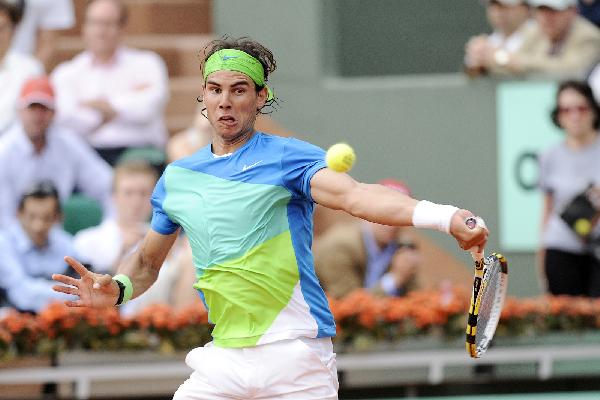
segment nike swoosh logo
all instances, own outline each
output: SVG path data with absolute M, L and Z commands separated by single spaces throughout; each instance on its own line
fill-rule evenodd
M 244 165 L 242 169 L 242 172 L 244 172 L 250 169 L 263 162 L 263 160 L 261 160 L 249 165 Z

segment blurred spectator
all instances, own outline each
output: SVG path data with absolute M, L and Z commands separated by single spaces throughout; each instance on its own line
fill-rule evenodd
M 65 300 L 71 297 L 51 290 L 55 282 L 50 279 L 53 273 L 64 273 L 68 271 L 67 265 L 63 259 L 64 255 L 75 255 L 71 236 L 60 228 L 58 224 L 61 214 L 58 192 L 51 182 L 41 182 L 32 186 L 24 193 L 19 202 L 18 220 L 11 223 L 0 234 L 0 288 L 5 294 L 9 305 L 21 311 L 39 312 L 53 301 Z
M 600 296 L 600 263 L 586 243 L 586 235 L 591 232 L 590 238 L 599 237 L 600 227 L 593 227 L 593 221 L 583 230 L 575 224 L 570 224 L 565 217 L 565 211 L 573 206 L 573 199 L 586 191 L 590 194 L 600 194 L 600 140 L 598 140 L 598 129 L 600 125 L 600 109 L 593 97 L 591 89 L 585 82 L 565 81 L 559 87 L 556 100 L 556 107 L 552 114 L 552 121 L 565 132 L 565 139 L 543 152 L 540 158 L 540 187 L 544 194 L 544 209 L 542 217 L 542 235 L 539 265 L 543 283 L 547 283 L 548 292 L 555 295 L 565 294 L 569 295 Z M 593 189 L 587 190 L 591 184 Z
M 172 162 L 188 156 L 194 153 L 194 152 L 210 143 L 212 138 L 213 129 L 208 120 L 202 113 L 201 107 L 198 107 L 198 109 L 194 116 L 193 122 L 191 126 L 175 134 L 167 141 L 166 152 L 169 162 Z
M 43 74 L 43 67 L 37 60 L 30 56 L 22 54 L 9 50 L 14 34 L 16 28 L 20 20 L 20 11 L 13 1 L 0 0 L 0 110 L 0 135 L 4 134 L 14 120 L 16 115 L 15 107 L 19 92 L 24 81 L 29 78 L 34 76 Z
M 85 229 L 75 235 L 75 248 L 82 261 L 90 265 L 95 272 L 115 274 L 116 268 L 127 255 L 134 249 L 150 228 L 149 224 L 152 208 L 149 200 L 158 177 L 154 168 L 144 160 L 129 160 L 118 163 L 114 172 L 113 196 L 114 217 L 105 219 L 99 226 Z M 124 314 L 130 315 L 143 308 L 155 303 L 168 303 L 175 309 L 188 305 L 193 302 L 199 303 L 200 299 L 197 292 L 188 290 L 196 280 L 191 254 L 191 249 L 184 238 L 180 237 L 161 269 L 157 280 L 150 289 L 141 296 L 121 307 Z
M 594 95 L 596 102 L 600 102 L 600 61 L 589 71 L 587 78 L 587 82 L 590 86 Z
M 163 147 L 167 134 L 163 113 L 168 99 L 168 76 L 164 61 L 154 52 L 129 48 L 121 44 L 127 19 L 127 9 L 120 0 L 91 0 L 87 5 L 82 30 L 86 50 L 68 61 L 57 66 L 51 76 L 57 91 L 58 114 L 57 122 L 84 136 L 106 161 L 113 165 L 117 162 L 122 152 L 131 147 Z
M 548 74 L 558 76 L 573 76 L 582 77 L 600 57 L 600 30 L 584 18 L 577 15 L 576 0 L 529 0 L 537 24 L 525 32 L 522 46 L 516 53 L 511 54 L 501 49 L 488 53 L 485 57 L 485 64 L 490 72 L 498 74 Z
M 587 19 L 595 25 L 600 27 L 600 0 L 578 0 L 578 10 L 579 14 Z
M 83 261 L 91 265 L 95 272 L 114 274 L 116 266 L 121 262 L 122 258 L 130 252 L 146 234 L 148 230 L 152 209 L 149 199 L 152 193 L 158 177 L 154 168 L 148 163 L 142 160 L 131 160 L 117 164 L 114 171 L 112 196 L 113 210 L 113 216 L 104 219 L 99 226 L 88 228 L 78 232 L 75 237 L 75 246 Z
M 24 10 L 22 19 L 17 28 L 12 43 L 11 49 L 17 52 L 33 55 L 45 65 L 47 66 L 51 58 L 55 53 L 58 36 L 58 31 L 68 29 L 74 26 L 75 19 L 72 0 L 24 0 Z
M 335 297 L 342 297 L 354 290 L 362 287 L 370 289 L 377 293 L 389 295 L 402 295 L 415 288 L 417 270 L 421 262 L 420 252 L 406 232 L 408 228 L 382 225 L 361 220 L 347 224 L 340 224 L 327 231 L 314 245 L 315 267 L 318 276 L 326 292 Z M 409 189 L 403 183 L 389 179 L 379 183 L 410 195 Z
M 42 180 L 50 180 L 56 185 L 61 202 L 67 200 L 76 189 L 104 205 L 105 211 L 110 210 L 110 190 L 112 178 L 112 169 L 89 146 L 71 132 L 67 132 L 53 124 L 55 105 L 53 89 L 47 77 L 29 79 L 22 88 L 18 103 L 18 121 L 0 140 L 0 226 L 15 217 L 18 201 L 25 189 L 35 182 Z
M 526 0 L 486 0 L 486 12 L 489 23 L 494 31 L 489 35 L 480 35 L 472 37 L 468 42 L 465 48 L 465 72 L 470 76 L 478 76 L 487 73 L 486 62 L 485 58 L 489 54 L 499 50 L 512 54 L 516 52 L 521 46 L 523 42 L 524 32 L 527 29 L 531 29 L 530 12 Z

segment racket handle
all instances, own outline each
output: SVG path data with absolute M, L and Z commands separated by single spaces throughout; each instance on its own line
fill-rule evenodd
M 471 229 L 474 229 L 478 225 L 485 227 L 485 223 L 483 219 L 479 217 L 470 217 L 465 220 L 465 224 Z M 468 250 L 472 257 L 475 262 L 481 261 L 484 257 L 484 250 L 479 248 L 480 247 L 476 247 Z

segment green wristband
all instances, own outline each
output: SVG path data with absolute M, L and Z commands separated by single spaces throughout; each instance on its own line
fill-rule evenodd
M 129 277 L 125 275 L 121 274 L 117 274 L 119 275 L 115 275 L 112 279 L 121 283 L 124 287 L 124 292 L 122 301 L 117 305 L 121 305 L 124 304 L 130 300 L 131 300 L 133 293 L 133 286 L 131 281 Z

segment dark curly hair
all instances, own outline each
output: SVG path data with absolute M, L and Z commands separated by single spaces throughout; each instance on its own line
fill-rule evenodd
M 0 0 L 0 12 L 6 13 L 10 20 L 14 28 L 20 21 L 24 12 L 25 3 L 24 0 Z
M 551 114 L 551 119 L 555 126 L 562 129 L 562 127 L 558 119 L 559 110 L 558 103 L 559 98 L 562 92 L 569 89 L 576 91 L 585 98 L 594 115 L 593 127 L 597 131 L 600 127 L 600 107 L 594 97 L 592 89 L 585 81 L 567 80 L 559 84 L 556 96 L 556 105 Z
M 264 80 L 267 82 L 269 75 L 276 70 L 276 64 L 272 51 L 249 37 L 231 38 L 225 35 L 219 39 L 215 39 L 208 43 L 200 53 L 201 63 L 201 73 L 204 74 L 204 66 L 207 59 L 216 52 L 223 49 L 234 49 L 243 51 L 255 58 L 260 62 L 263 67 L 264 73 Z M 268 100 L 263 108 L 258 113 L 269 114 L 263 111 L 264 107 L 270 106 L 274 108 L 274 104 L 277 103 L 277 99 Z M 264 88 L 264 86 L 260 86 L 255 83 L 256 93 Z M 197 101 L 202 102 L 202 98 L 198 97 Z

